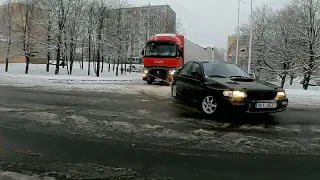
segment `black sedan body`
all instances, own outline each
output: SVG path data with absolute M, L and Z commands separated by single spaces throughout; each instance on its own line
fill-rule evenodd
M 288 104 L 288 99 L 285 90 L 275 85 L 256 79 L 235 64 L 218 61 L 195 61 L 187 63 L 174 74 L 173 80 L 171 88 L 172 96 L 175 98 L 189 101 L 198 102 L 199 106 L 203 112 L 209 115 L 218 113 L 219 112 L 231 113 L 235 111 L 239 112 L 254 113 L 272 113 L 285 111 Z

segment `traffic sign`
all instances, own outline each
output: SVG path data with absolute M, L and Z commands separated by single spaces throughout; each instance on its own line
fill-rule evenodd
M 242 55 L 246 53 L 247 49 L 245 46 L 243 46 L 239 48 L 239 54 Z

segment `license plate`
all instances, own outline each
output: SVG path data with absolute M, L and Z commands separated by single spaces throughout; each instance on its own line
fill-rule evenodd
M 256 103 L 256 106 L 254 107 L 259 108 L 277 108 L 277 103 Z
M 156 81 L 157 82 L 163 81 L 162 80 L 158 78 L 154 80 Z

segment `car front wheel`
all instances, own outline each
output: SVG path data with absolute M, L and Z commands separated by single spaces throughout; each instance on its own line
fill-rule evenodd
M 217 112 L 218 104 L 213 96 L 205 96 L 202 101 L 201 104 L 201 108 L 203 112 L 207 115 L 212 115 L 217 114 Z

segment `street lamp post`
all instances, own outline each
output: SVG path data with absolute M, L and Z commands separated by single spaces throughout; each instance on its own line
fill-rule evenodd
M 253 27 L 252 16 L 253 8 L 252 4 L 252 0 L 251 1 L 250 10 L 251 8 L 250 15 L 250 37 L 249 46 L 249 50 L 248 65 L 248 73 L 250 73 L 251 64 L 252 50 L 252 39 Z
M 239 50 L 239 44 L 240 30 L 240 4 L 241 0 L 238 0 L 238 18 L 237 33 L 237 38 L 236 53 L 236 58 L 235 62 L 236 66 L 238 64 Z

